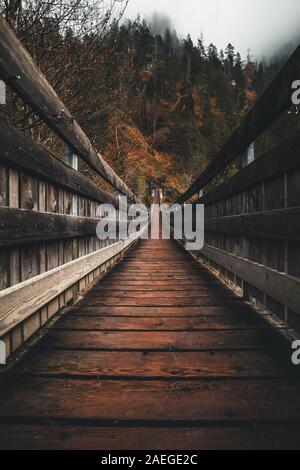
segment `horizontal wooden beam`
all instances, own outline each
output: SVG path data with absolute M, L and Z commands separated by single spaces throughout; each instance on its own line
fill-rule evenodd
M 43 241 L 58 240 L 80 237 L 92 236 L 96 236 L 96 229 L 100 219 L 67 215 L 63 214 L 49 213 L 4 207 L 0 207 L 0 246 L 11 246 Z M 120 222 L 116 221 L 116 230 L 118 235 Z M 122 220 L 122 224 L 126 223 L 127 227 L 128 221 Z
M 121 241 L 78 259 L 9 288 L 0 292 L 0 336 L 2 336 L 46 305 L 70 287 L 90 273 L 108 261 L 128 248 L 136 240 L 135 236 L 124 241 Z
M 96 229 L 99 219 L 58 214 L 46 213 L 35 211 L 0 207 L 0 246 L 16 245 L 41 241 L 65 239 L 85 236 L 96 235 Z
M 2 16 L 0 16 L 0 76 L 7 84 L 12 89 L 35 111 L 64 142 L 72 148 L 75 153 L 85 161 L 102 177 L 117 190 L 131 199 L 135 199 L 134 195 L 125 184 L 105 161 L 99 153 L 94 147 L 84 132 L 47 80 L 35 63 L 30 55 L 21 43 L 13 31 L 8 25 Z
M 299 80 L 300 74 L 300 45 L 283 67 L 277 76 L 261 96 L 240 125 L 228 140 L 214 159 L 190 187 L 177 201 L 182 203 L 190 198 L 202 189 L 216 176 L 245 151 L 250 145 L 257 138 L 278 118 L 288 109 L 292 106 L 291 98 L 293 93 L 292 84 L 295 80 Z
M 294 277 L 248 260 L 239 257 L 216 248 L 207 245 L 199 252 L 209 259 L 212 260 L 224 268 L 235 274 L 249 284 L 255 287 L 283 305 L 286 306 L 296 313 L 300 313 L 300 279 Z
M 253 237 L 273 239 L 280 239 L 292 241 L 300 241 L 300 207 L 277 210 L 272 211 L 239 215 L 215 218 L 205 220 L 205 230 L 209 232 L 222 233 L 247 236 L 248 237 Z
M 195 201 L 195 204 L 211 204 L 227 198 L 235 194 L 241 193 L 263 182 L 271 179 L 300 167 L 300 162 L 298 154 L 300 146 L 300 135 L 297 133 L 290 137 L 244 168 L 235 175 L 213 189 L 207 194 Z
M 0 139 L 1 143 L 0 150 L 0 162 L 17 170 L 23 171 L 37 178 L 42 179 L 56 186 L 96 201 L 100 203 L 107 203 L 118 207 L 118 202 L 116 197 L 100 188 L 86 177 L 63 162 L 25 136 L 13 126 L 0 119 Z

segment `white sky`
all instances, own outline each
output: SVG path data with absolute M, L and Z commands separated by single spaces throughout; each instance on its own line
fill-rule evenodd
M 246 57 L 248 48 L 256 56 L 268 55 L 296 37 L 300 37 L 300 0 L 129 0 L 129 5 L 125 15 L 130 18 L 136 17 L 138 13 L 147 18 L 156 12 L 169 16 L 177 32 L 181 35 L 191 34 L 193 39 L 197 39 L 203 31 L 206 44 L 212 42 L 219 48 L 225 48 L 229 41 Z

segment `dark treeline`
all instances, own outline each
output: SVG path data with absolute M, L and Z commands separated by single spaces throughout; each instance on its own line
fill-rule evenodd
M 123 11 L 119 9 L 117 15 L 112 11 L 100 10 L 98 1 L 97 18 L 94 10 L 84 10 L 86 3 L 80 0 L 76 2 L 69 1 L 69 7 L 73 6 L 72 13 L 66 7 L 59 18 L 55 5 L 42 15 L 36 8 L 38 2 L 27 2 L 27 6 L 13 12 L 7 10 L 5 1 L 2 8 L 4 14 L 50 81 L 96 145 L 128 184 L 136 187 L 140 197 L 145 196 L 148 185 L 161 176 L 166 178 L 166 185 L 171 198 L 185 189 L 190 182 L 211 160 L 277 72 L 281 63 L 255 63 L 250 53 L 244 60 L 231 43 L 223 50 L 219 50 L 212 44 L 207 44 L 202 36 L 194 43 L 190 36 L 182 40 L 167 22 L 166 29 L 162 31 L 163 20 L 159 26 L 140 20 L 121 22 Z M 7 110 L 8 118 L 40 143 L 64 157 L 64 147 L 17 98 L 11 95 Z M 73 17 L 66 21 L 68 12 Z M 74 18 L 74 8 L 78 10 Z

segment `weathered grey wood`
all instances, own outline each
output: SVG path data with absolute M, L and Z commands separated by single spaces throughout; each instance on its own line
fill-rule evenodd
M 285 172 L 289 172 L 300 167 L 298 153 L 300 146 L 300 137 L 298 132 L 291 137 L 287 139 L 241 170 L 235 175 L 224 182 L 196 201 L 196 203 L 204 204 L 208 205 L 227 198 L 235 194 L 241 193 L 246 190 L 263 182 L 274 178 L 278 175 L 281 175 Z M 289 206 L 296 205 L 291 202 Z
M 291 106 L 292 86 L 293 81 L 298 80 L 300 75 L 300 45 L 288 60 L 277 76 L 261 96 L 241 124 L 228 140 L 214 159 L 190 187 L 177 201 L 182 203 L 191 197 L 202 189 L 231 162 L 241 155 L 250 145 L 254 140 Z
M 19 172 L 13 169 L 9 169 L 9 206 L 12 208 L 19 208 Z M 9 253 L 10 263 L 10 286 L 14 285 L 20 282 L 20 248 L 11 248 Z M 1 215 L 0 220 L 1 222 Z
M 20 208 L 25 209 L 34 210 L 38 210 L 38 182 L 36 178 L 27 175 L 21 172 L 20 177 Z
M 219 249 L 206 245 L 200 253 L 216 263 L 234 273 L 248 283 L 262 291 L 269 296 L 282 304 L 287 306 L 296 313 L 300 313 L 300 280 L 292 276 L 277 271 L 259 264 L 236 256 Z
M 0 290 L 2 290 L 6 289 L 9 285 L 9 254 L 8 250 L 4 248 L 0 248 Z
M 46 212 L 53 213 L 58 213 L 59 211 L 59 189 L 53 185 L 47 184 L 46 187 Z
M 50 213 L 44 213 L 36 211 L 10 208 L 4 207 L 0 207 L 0 246 L 20 245 L 21 244 L 50 240 L 59 240 L 69 238 L 88 236 L 96 236 L 96 227 L 100 220 L 92 218 Z M 116 224 L 118 228 L 118 222 Z
M 13 126 L 0 119 L 0 139 L 1 143 L 0 150 L 0 161 L 18 170 L 22 170 L 37 178 L 41 178 L 57 186 L 92 199 L 101 203 L 105 202 L 117 206 L 117 200 L 113 195 L 104 191 L 79 172 L 76 171 L 63 162 L 57 159 L 51 154 L 25 136 Z
M 22 45 L 15 34 L 5 21 L 3 17 L 0 17 L 0 75 L 13 90 L 47 123 L 65 143 L 71 147 L 76 154 L 84 160 L 100 175 L 110 184 L 119 191 L 127 196 L 131 199 L 134 199 L 134 195 L 122 180 L 121 180 L 93 146 L 84 132 L 77 122 L 72 116 L 66 107 L 35 63 L 30 55 Z
M 21 281 L 25 281 L 34 277 L 38 275 L 40 271 L 39 270 L 39 250 L 38 246 L 34 245 L 29 245 L 21 248 L 21 261 L 20 265 L 21 269 Z
M 0 206 L 7 206 L 8 204 L 8 183 L 7 168 L 3 167 L 5 166 L 0 165 Z
M 0 293 L 0 337 L 54 299 L 75 283 L 106 262 L 126 249 L 137 239 L 133 237 L 119 242 L 78 259 L 45 273 L 39 275 L 34 278 L 21 283 L 15 286 L 11 287 Z
M 277 210 L 272 211 L 241 215 L 206 219 L 205 224 L 205 230 L 208 231 L 229 234 L 243 235 L 243 236 L 264 238 L 300 241 L 300 207 L 296 208 Z

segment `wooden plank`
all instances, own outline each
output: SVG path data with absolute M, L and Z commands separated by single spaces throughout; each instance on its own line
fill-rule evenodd
M 82 129 L 63 103 L 24 47 L 22 45 L 13 31 L 8 25 L 2 16 L 0 19 L 0 75 L 6 82 L 49 126 L 63 141 L 73 149 L 74 153 L 85 161 L 100 175 L 115 188 L 130 198 L 135 200 L 133 193 L 129 190 L 125 183 L 120 179 L 94 147 Z M 18 75 L 19 79 L 11 79 Z
M 127 299 L 132 298 L 136 300 L 141 299 L 145 299 L 145 303 L 147 303 L 149 299 L 153 299 L 153 297 L 159 297 L 159 299 L 176 299 L 181 298 L 179 299 L 201 298 L 206 299 L 212 297 L 219 300 L 221 298 L 226 299 L 231 298 L 236 299 L 236 295 L 232 291 L 228 290 L 218 291 L 217 288 L 214 292 L 211 288 L 206 290 L 200 288 L 192 291 L 188 290 L 180 290 L 176 291 L 172 290 L 168 290 L 156 292 L 150 291 L 133 291 L 119 290 L 114 292 L 112 291 L 98 291 L 94 290 L 88 293 L 85 297 L 88 300 L 94 301 L 96 299 L 102 300 L 111 299 Z M 177 302 L 177 300 L 174 300 L 173 304 Z
M 236 330 L 256 328 L 264 328 L 268 325 L 259 316 L 255 316 L 254 313 L 250 316 L 244 315 L 239 318 L 237 315 L 213 317 L 197 316 L 199 317 L 159 317 L 141 317 L 138 319 L 134 317 L 115 317 L 111 316 L 107 317 L 99 315 L 97 318 L 93 317 L 88 317 L 84 312 L 81 316 L 65 315 L 59 322 L 55 324 L 54 329 L 66 330 L 97 331 L 154 331 L 158 330 L 163 331 L 192 331 L 215 330 Z
M 189 297 L 180 297 L 175 300 L 172 298 L 164 298 L 154 297 L 146 299 L 140 298 L 131 298 L 113 297 L 105 299 L 86 299 L 82 302 L 81 306 L 104 306 L 108 309 L 113 306 L 134 307 L 168 307 L 166 306 L 175 307 L 212 306 L 231 305 L 241 299 L 235 298 L 224 299 L 223 297 L 218 298 L 212 297 L 203 297 L 199 298 Z
M 22 363 L 14 369 L 14 373 L 20 374 L 41 375 L 49 377 L 75 377 L 100 379 L 105 377 L 126 379 L 130 378 L 159 379 L 171 378 L 175 379 L 226 378 L 236 378 L 263 377 L 268 378 L 291 377 L 297 373 L 291 362 L 289 354 L 274 354 L 274 352 L 250 351 L 245 352 L 239 351 L 234 354 L 226 352 L 216 352 L 213 356 L 210 352 L 150 353 L 146 355 L 141 352 L 129 352 L 57 351 L 38 352 L 34 351 L 26 358 L 26 362 Z
M 213 305 L 180 307 L 176 306 L 153 307 L 151 306 L 146 307 L 138 306 L 96 306 L 98 307 L 82 306 L 71 311 L 73 315 L 83 315 L 83 314 L 95 316 L 101 315 L 138 317 L 143 316 L 165 317 L 166 316 L 176 317 L 189 316 L 197 316 L 202 315 L 209 316 L 230 315 L 234 312 L 241 315 L 251 312 L 253 315 L 253 309 L 249 306 L 237 302 L 232 305 L 224 305 L 224 304 L 215 306 Z
M 231 162 L 241 155 L 261 133 L 265 130 L 291 106 L 292 85 L 293 81 L 298 80 L 300 73 L 300 45 L 285 64 L 277 76 L 270 85 L 259 98 L 241 124 L 227 141 L 221 150 L 200 176 L 196 180 L 191 186 L 177 201 L 182 203 L 191 197 L 202 189 Z
M 39 247 L 36 245 L 29 245 L 21 248 L 20 265 L 21 281 L 25 281 L 31 279 L 39 274 Z
M 287 206 L 290 207 L 295 207 L 300 206 L 300 196 L 299 192 L 300 182 L 300 171 L 299 167 L 296 171 L 290 172 L 287 175 Z
M 37 179 L 22 173 L 20 176 L 20 208 L 23 209 L 38 211 L 38 181 Z
M 130 246 L 135 240 L 132 238 L 125 241 L 121 241 L 115 244 L 97 251 L 82 258 L 73 261 L 46 273 L 41 274 L 33 279 L 23 282 L 0 293 L 0 336 L 4 334 L 55 298 L 75 283 L 95 269 Z
M 19 208 L 20 201 L 19 180 L 19 172 L 13 169 L 9 169 L 9 207 L 14 208 Z M 20 282 L 20 249 L 13 247 L 10 250 L 10 286 L 14 285 Z M 0 227 L 3 227 L 1 222 Z M 1 214 L 0 219 L 2 223 Z M 14 232 L 14 229 L 11 230 Z
M 70 331 L 50 330 L 45 338 L 39 343 L 39 347 L 50 349 L 97 350 L 139 350 L 146 351 L 150 350 L 161 351 L 191 350 L 195 351 L 204 350 L 214 351 L 223 350 L 239 350 L 276 348 L 280 349 L 285 348 L 289 348 L 288 342 L 279 334 L 275 331 L 262 330 L 236 331 L 225 331 L 219 332 L 215 331 L 191 332 L 165 332 L 157 331 L 155 335 L 151 332 L 139 332 L 138 336 L 135 332 L 128 332 Z
M 1 419 L 20 416 L 30 419 L 82 419 L 93 424 L 121 421 L 134 424 L 141 421 L 145 423 L 173 423 L 173 427 L 179 422 L 217 423 L 254 422 L 264 421 L 269 423 L 290 421 L 295 423 L 299 422 L 300 412 L 300 403 L 298 399 L 300 388 L 299 380 L 283 379 L 269 380 L 249 379 L 217 381 L 126 381 L 57 379 L 53 380 L 22 376 L 14 378 L 10 386 L 6 383 L 0 394 L 0 415 Z
M 9 169 L 9 207 L 16 208 L 20 207 L 19 206 L 19 175 L 18 171 L 11 169 Z
M 0 385 L 0 419 L 9 435 L 15 430 L 9 445 L 14 446 L 23 439 L 28 443 L 30 432 L 37 432 L 32 441 L 40 447 L 51 448 L 61 435 L 62 446 L 75 444 L 74 429 L 77 430 L 77 448 L 82 449 L 97 443 L 98 450 L 103 445 L 98 430 L 114 426 L 116 436 L 123 429 L 130 441 L 132 429 L 141 428 L 140 440 L 153 437 L 148 432 L 180 429 L 180 442 L 183 447 L 191 445 L 190 437 L 184 432 L 191 427 L 206 432 L 205 439 L 215 440 L 209 444 L 214 450 L 219 442 L 228 442 L 228 446 L 233 445 L 231 429 L 243 430 L 235 444 L 243 448 L 241 439 L 246 439 L 244 446 L 250 446 L 248 430 L 254 428 L 253 435 L 258 438 L 257 428 L 261 426 L 287 427 L 292 436 L 300 421 L 299 389 L 300 385 L 298 370 L 292 366 L 290 345 L 277 329 L 270 328 L 261 315 L 255 314 L 250 306 L 238 301 L 218 307 L 178 307 L 174 291 L 130 290 L 129 295 L 144 297 L 141 301 L 147 302 L 147 296 L 158 297 L 163 293 L 174 303 L 168 307 L 119 306 L 91 307 L 94 295 L 103 294 L 105 299 L 123 292 L 106 291 L 111 275 L 92 289 L 83 302 L 61 313 L 58 321 L 36 346 L 32 341 L 27 343 L 29 351 Z M 203 294 L 215 286 L 207 283 L 209 278 L 201 271 L 202 284 L 196 276 Z M 224 441 L 215 433 L 218 428 L 223 430 Z M 126 275 L 126 261 L 121 270 L 116 270 L 118 279 L 119 271 Z M 171 287 L 177 287 L 179 296 L 183 291 L 179 282 Z M 148 252 L 149 265 L 156 256 Z M 54 438 L 52 428 L 61 428 Z M 197 264 L 187 257 L 186 264 Z M 92 426 L 94 430 L 90 436 L 88 430 Z M 216 296 L 222 291 L 217 286 Z M 276 446 L 281 437 L 277 435 Z M 193 290 L 188 294 L 193 298 Z
M 91 235 L 95 235 L 97 225 L 100 219 L 92 219 L 85 217 L 81 217 L 59 214 L 55 214 L 26 210 L 0 207 L 0 246 L 16 245 L 41 241 L 79 237 Z
M 1 250 L 0 248 L 0 290 L 4 290 L 8 288 L 10 283 L 9 274 L 9 268 L 10 270 L 9 261 L 9 254 L 8 250 L 2 248 Z
M 167 282 L 156 280 L 157 281 L 152 281 L 150 285 L 146 283 L 146 280 L 136 281 L 120 281 L 119 283 L 115 281 L 113 282 L 104 279 L 101 283 L 97 285 L 93 291 L 105 291 L 107 292 L 112 291 L 116 292 L 125 290 L 128 292 L 134 291 L 137 292 L 143 291 L 148 292 L 175 291 L 187 291 L 191 292 L 200 290 L 211 290 L 215 288 L 217 292 L 218 290 L 227 291 L 227 288 L 223 286 L 220 282 L 216 281 L 215 283 L 211 282 L 201 282 L 201 280 L 197 280 L 188 282 L 184 282 L 180 283 L 180 288 L 176 290 L 176 285 Z
M 0 216 L 1 220 L 0 227 L 0 246 L 5 246 L 16 245 L 41 241 L 53 240 L 78 237 L 96 236 L 96 229 L 100 219 L 92 219 L 87 217 L 83 217 L 51 213 L 50 207 L 48 206 L 49 213 L 35 211 L 0 207 Z M 89 239 L 91 249 L 93 245 L 93 239 Z
M 205 246 L 201 253 L 208 258 L 216 262 L 220 265 L 234 273 L 248 283 L 264 292 L 271 297 L 284 305 L 286 305 L 292 310 L 296 312 L 300 312 L 300 280 L 295 277 L 279 272 L 267 267 L 225 252 L 225 251 L 209 246 Z
M 47 271 L 53 270 L 59 266 L 59 246 L 58 242 L 51 242 L 47 244 L 46 249 L 47 269 Z
M 164 451 L 169 449 L 202 451 L 203 450 L 298 450 L 300 446 L 300 426 L 292 424 L 271 426 L 257 423 L 242 427 L 236 426 L 192 427 L 192 423 L 187 427 L 142 427 L 91 426 L 67 425 L 62 426 L 51 424 L 38 425 L 14 424 L 2 424 L 0 431 L 0 449 L 9 450 L 76 450 L 80 449 L 100 451 L 107 451 L 135 449 L 143 451 L 156 449 Z
M 206 219 L 205 224 L 205 231 L 239 235 L 251 237 L 278 239 L 300 241 L 300 207 L 296 208 L 277 210 L 256 213 Z
M 0 166 L 0 207 L 3 206 L 8 206 L 8 181 L 7 168 L 1 165 Z
M 118 207 L 118 203 L 115 197 L 108 192 L 104 191 L 86 177 L 77 171 L 73 169 L 31 140 L 10 124 L 0 119 L 0 138 L 1 142 L 0 153 L 0 160 L 7 165 L 19 170 L 19 169 L 37 178 L 41 178 L 59 187 L 90 198 L 101 203 L 108 203 Z
M 51 184 L 47 184 L 46 187 L 46 212 L 53 213 L 58 213 L 59 211 L 59 189 Z

